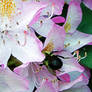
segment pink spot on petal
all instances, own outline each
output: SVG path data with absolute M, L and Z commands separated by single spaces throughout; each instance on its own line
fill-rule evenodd
M 91 42 L 89 43 L 88 44 L 88 45 L 92 45 L 92 42 Z
M 61 82 L 70 82 L 70 78 L 69 74 L 64 74 L 58 77 L 63 81 Z
M 52 21 L 56 23 L 64 23 L 65 22 L 65 18 L 60 16 L 59 16 L 52 18 Z

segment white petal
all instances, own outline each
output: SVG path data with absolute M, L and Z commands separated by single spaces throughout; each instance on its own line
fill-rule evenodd
M 64 49 L 68 51 L 72 52 L 84 46 L 85 45 L 86 45 L 92 41 L 92 35 L 83 33 L 81 32 L 75 31 L 77 32 L 75 32 L 72 34 L 68 34 L 66 35 L 66 39 L 64 45 L 65 43 L 65 48 Z M 68 46 L 68 44 L 69 44 L 69 45 Z
M 65 30 L 67 33 L 71 33 L 74 32 L 80 23 L 82 19 L 82 13 L 80 5 L 80 3 L 72 1 L 69 6 L 68 11 L 68 12 L 65 25 L 64 26 Z
M 10 45 L 10 44 L 9 40 L 5 40 L 5 43 L 3 43 L 3 42 L 0 38 L 0 64 L 4 64 L 6 68 L 8 60 L 11 54 L 11 49 L 9 45 Z
M 71 88 L 67 90 L 61 92 L 91 92 L 91 91 L 88 86 L 83 86 L 79 88 Z
M 19 76 L 12 72 L 9 68 L 5 68 L 4 70 L 4 68 L 0 68 L 0 92 L 19 92 L 24 91 L 28 89 L 28 84 L 27 80 Z
M 28 63 L 29 64 L 24 64 L 14 69 L 14 73 L 15 72 L 19 75 L 26 78 L 29 82 L 29 87 L 28 91 L 25 92 L 33 92 L 34 87 L 36 86 L 35 81 L 35 76 L 32 70 L 32 64 Z
M 47 37 L 48 34 L 52 28 L 54 23 L 53 22 L 52 20 L 47 18 L 41 17 L 40 17 L 38 21 L 34 24 L 32 26 L 38 34 L 43 35 L 41 36 Z
M 34 33 L 29 34 L 31 33 L 25 34 L 22 32 L 18 34 L 18 39 L 16 40 L 20 42 L 16 43 L 18 42 L 12 42 L 12 55 L 24 63 L 29 62 L 38 62 L 39 60 L 39 62 L 43 61 L 44 57 L 44 56 L 41 52 L 42 47 L 41 46 L 41 42 L 39 41 L 38 40 L 34 34 Z M 26 35 L 26 39 L 25 37 Z

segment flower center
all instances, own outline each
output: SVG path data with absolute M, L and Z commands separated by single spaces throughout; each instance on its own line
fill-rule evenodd
M 11 15 L 15 13 L 15 7 L 16 9 L 15 1 L 13 0 L 0 0 L 0 15 L 4 17 L 4 16 L 11 17 Z

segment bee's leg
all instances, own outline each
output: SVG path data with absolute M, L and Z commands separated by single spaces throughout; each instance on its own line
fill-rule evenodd
M 39 64 L 39 66 L 43 66 L 45 64 Z
M 64 59 L 69 59 L 74 57 L 64 57 L 59 55 L 55 55 Z
M 35 92 L 37 88 L 35 87 L 34 86 L 33 92 Z
M 53 51 L 49 54 L 52 55 L 54 53 L 60 52 L 58 51 Z

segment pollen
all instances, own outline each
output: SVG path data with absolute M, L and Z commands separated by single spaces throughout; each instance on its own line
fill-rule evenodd
M 71 24 L 70 24 L 67 22 L 64 27 L 64 28 L 66 32 L 67 33 L 71 28 Z
M 64 27 L 64 28 L 66 32 L 67 33 L 71 28 L 71 19 L 69 15 L 66 23 Z
M 15 1 L 13 0 L 0 0 L 0 16 L 5 17 L 5 16 L 10 17 L 15 13 L 15 7 L 16 9 Z
M 53 42 L 50 41 L 45 48 L 44 48 L 42 52 L 44 53 L 47 52 L 51 52 L 53 50 L 54 46 Z

